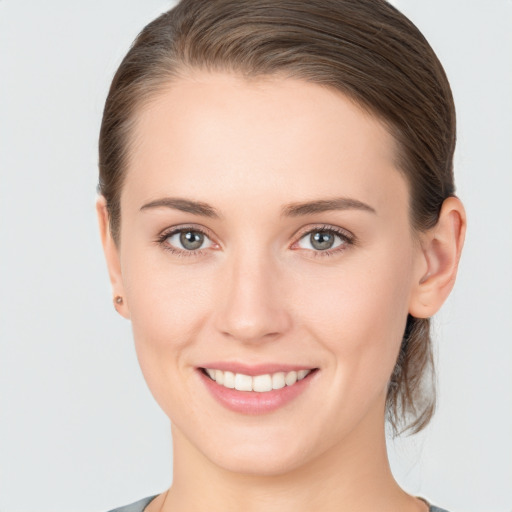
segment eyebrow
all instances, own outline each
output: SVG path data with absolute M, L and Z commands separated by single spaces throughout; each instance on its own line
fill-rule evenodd
M 213 207 L 207 203 L 180 198 L 167 197 L 152 201 L 143 205 L 140 209 L 141 211 L 149 209 L 165 207 L 201 216 L 218 219 L 221 218 L 220 213 Z
M 328 211 L 343 210 L 350 210 L 352 209 L 365 211 L 376 214 L 376 210 L 367 204 L 355 199 L 347 198 L 335 198 L 285 204 L 281 210 L 281 216 L 292 217 L 305 216 Z M 217 219 L 223 218 L 220 212 L 207 203 L 180 198 L 166 197 L 149 202 L 143 205 L 140 209 L 142 211 L 155 208 L 165 207 L 201 216 Z
M 294 217 L 338 210 L 352 210 L 352 209 L 370 212 L 376 214 L 376 210 L 367 204 L 355 199 L 347 198 L 334 198 L 332 199 L 316 200 L 307 202 L 291 203 L 283 207 L 281 215 L 283 216 Z

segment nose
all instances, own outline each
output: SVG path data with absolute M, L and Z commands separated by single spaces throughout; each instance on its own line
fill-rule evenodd
M 223 292 L 217 305 L 216 322 L 216 328 L 224 335 L 245 343 L 259 343 L 276 339 L 290 329 L 291 323 L 290 311 L 287 310 L 281 275 L 277 263 L 263 257 L 239 258 L 234 257 L 235 261 L 227 264 L 227 268 L 220 285 Z

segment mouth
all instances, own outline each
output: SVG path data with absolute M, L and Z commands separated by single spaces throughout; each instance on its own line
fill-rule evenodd
M 298 382 L 302 380 L 317 369 L 316 368 L 308 369 L 294 370 L 286 372 L 283 371 L 250 376 L 242 373 L 237 373 L 210 368 L 200 368 L 202 373 L 221 386 L 225 388 L 248 392 L 266 393 L 286 387 L 294 386 Z
M 212 367 L 201 367 L 197 369 L 200 378 L 212 397 L 222 406 L 232 411 L 246 415 L 259 415 L 269 413 L 281 408 L 302 396 L 313 396 L 306 393 L 309 387 L 314 386 L 315 378 L 319 372 L 319 368 L 300 368 L 292 369 L 288 368 L 284 371 L 273 371 L 265 373 L 258 369 L 245 369 L 246 373 L 236 372 L 231 370 Z

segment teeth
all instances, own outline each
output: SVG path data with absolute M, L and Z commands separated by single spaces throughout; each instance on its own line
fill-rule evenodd
M 297 380 L 301 380 L 312 370 L 299 370 L 297 373 Z
M 284 387 L 285 387 L 286 383 L 285 382 L 285 373 L 283 372 L 279 372 L 272 375 L 272 385 L 273 389 L 280 389 Z
M 272 379 L 271 375 L 268 374 L 256 376 L 252 378 L 252 387 L 253 391 L 260 392 L 266 392 L 272 390 Z
M 224 373 L 224 379 L 223 383 L 224 387 L 232 389 L 236 388 L 235 387 L 235 374 L 231 372 L 227 371 L 225 372 Z M 216 370 L 216 375 L 217 373 L 220 370 Z
M 290 386 L 294 384 L 297 380 L 297 372 L 294 371 L 288 372 L 285 377 L 285 382 L 287 386 Z
M 252 377 L 242 374 L 238 374 L 238 372 L 235 376 L 235 389 L 239 390 L 240 391 L 252 391 Z
M 287 386 L 293 386 L 296 382 L 305 378 L 312 370 L 303 370 L 286 372 L 279 372 L 272 374 L 257 375 L 253 377 L 247 375 L 214 369 L 204 369 L 210 378 L 226 388 L 234 389 L 242 391 L 267 392 L 273 390 L 281 389 Z

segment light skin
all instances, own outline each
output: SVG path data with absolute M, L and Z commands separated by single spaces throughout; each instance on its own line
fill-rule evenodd
M 424 234 L 410 229 L 408 184 L 395 164 L 397 150 L 393 138 L 376 118 L 364 112 L 340 93 L 298 80 L 274 77 L 250 82 L 231 74 L 198 72 L 174 82 L 138 113 L 121 200 L 120 244 L 116 244 L 110 235 L 104 199 L 98 198 L 97 211 L 113 292 L 125 300 L 116 309 L 132 322 L 136 349 L 142 371 L 153 396 L 171 420 L 173 439 L 173 486 L 149 505 L 147 511 L 287 511 L 418 512 L 428 510 L 423 502 L 405 493 L 391 475 L 386 452 L 384 425 L 386 388 L 398 354 L 408 312 L 416 317 L 430 317 L 439 309 L 453 286 L 465 232 L 465 211 L 457 197 L 445 200 L 437 226 Z M 206 361 L 296 364 L 319 369 L 304 392 L 284 406 L 268 414 L 248 415 L 228 410 L 213 399 L 198 376 L 197 366 Z M 194 252 L 169 233 L 174 228 L 205 232 L 204 243 Z M 333 248 L 323 250 L 312 244 L 310 234 L 327 234 Z M 297 207 L 314 201 L 315 207 Z

